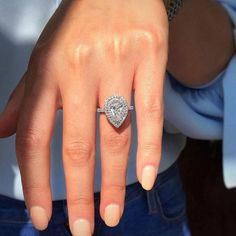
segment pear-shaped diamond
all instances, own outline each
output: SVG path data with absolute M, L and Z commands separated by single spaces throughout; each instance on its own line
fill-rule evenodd
M 116 95 L 110 97 L 105 101 L 104 110 L 106 115 L 109 121 L 117 128 L 118 128 L 122 125 L 128 114 L 128 105 L 124 97 Z

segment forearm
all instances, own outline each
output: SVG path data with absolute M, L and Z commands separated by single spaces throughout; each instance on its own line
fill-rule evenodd
M 200 86 L 207 83 L 211 80 L 214 79 L 217 74 L 224 69 L 235 51 L 235 45 L 233 37 L 233 31 L 232 24 L 228 15 L 224 9 L 219 4 L 214 1 L 208 0 L 185 0 L 182 8 L 175 19 L 170 23 L 169 56 L 168 64 L 167 68 L 170 73 L 173 74 L 178 81 L 189 86 Z

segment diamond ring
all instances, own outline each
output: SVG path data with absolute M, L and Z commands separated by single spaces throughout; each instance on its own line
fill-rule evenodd
M 115 95 L 111 96 L 109 96 L 105 101 L 105 103 L 104 108 L 97 108 L 97 112 L 101 112 L 99 113 L 105 112 L 105 114 L 110 123 L 117 128 L 118 128 L 122 125 L 126 118 L 129 110 L 133 110 L 135 108 L 132 106 L 128 107 L 128 103 L 127 102 L 123 96 Z

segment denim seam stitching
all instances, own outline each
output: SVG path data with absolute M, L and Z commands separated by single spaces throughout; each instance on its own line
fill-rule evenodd
M 139 198 L 141 198 L 143 196 L 142 193 L 138 195 L 131 199 L 125 201 L 126 205 L 130 204 L 131 203 Z
M 160 214 L 162 218 L 162 219 L 170 223 L 175 222 L 181 221 L 181 219 L 185 216 L 186 212 L 186 208 L 185 204 L 184 207 L 182 211 L 178 214 L 178 216 L 171 218 L 169 218 L 165 215 L 162 204 L 160 200 L 160 198 L 158 192 L 155 193 L 155 194 L 157 202 L 158 202 L 159 210 L 160 210 Z
M 157 214 L 159 212 L 158 207 L 158 203 L 156 199 L 155 193 L 155 189 L 154 189 L 150 191 L 146 191 L 146 195 L 148 208 L 148 214 L 150 215 Z

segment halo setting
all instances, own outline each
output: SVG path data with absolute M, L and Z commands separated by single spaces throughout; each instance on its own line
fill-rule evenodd
M 128 110 L 132 110 L 133 108 L 133 106 L 128 107 L 128 103 L 127 102 L 123 96 L 115 95 L 108 97 L 105 101 L 104 109 L 100 108 L 97 109 L 98 112 L 105 112 L 105 114 L 110 123 L 116 127 L 117 128 L 119 128 L 124 122 L 128 114 Z

